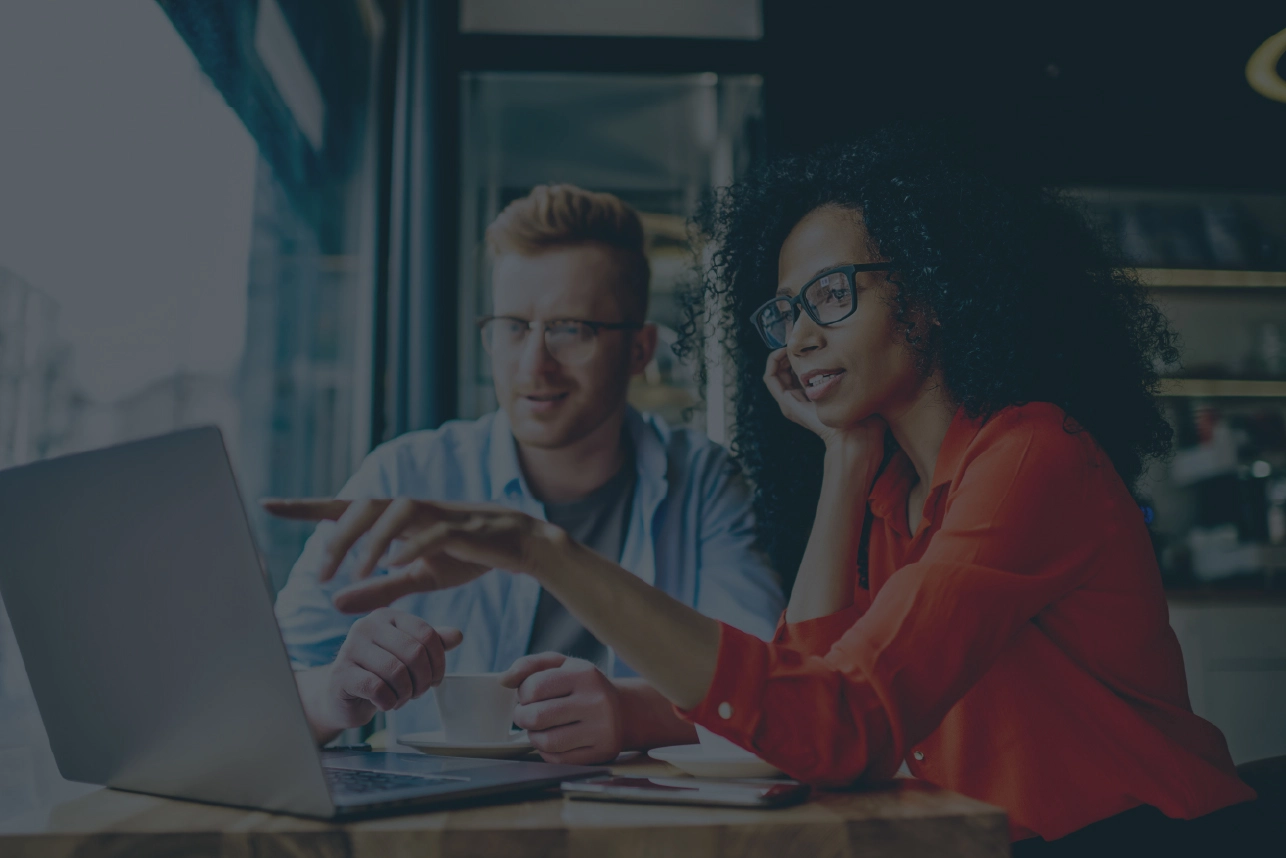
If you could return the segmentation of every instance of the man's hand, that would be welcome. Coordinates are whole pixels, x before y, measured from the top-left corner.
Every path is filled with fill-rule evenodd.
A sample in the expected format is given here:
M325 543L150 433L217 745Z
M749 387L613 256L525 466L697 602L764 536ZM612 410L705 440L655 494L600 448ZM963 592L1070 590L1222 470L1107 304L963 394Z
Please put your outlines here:
M514 722L527 731L529 739L546 762L575 765L601 764L611 761L625 748L625 730L622 694L616 685L590 662L553 653L539 653L520 658L501 678L501 684L519 690Z
M460 644L464 635L457 629L444 627L438 631L421 619L403 611L383 608L355 621L333 664L300 676L300 689L308 719L317 737L323 741L341 730L365 724L378 711L394 711L439 684L445 672L445 653Z

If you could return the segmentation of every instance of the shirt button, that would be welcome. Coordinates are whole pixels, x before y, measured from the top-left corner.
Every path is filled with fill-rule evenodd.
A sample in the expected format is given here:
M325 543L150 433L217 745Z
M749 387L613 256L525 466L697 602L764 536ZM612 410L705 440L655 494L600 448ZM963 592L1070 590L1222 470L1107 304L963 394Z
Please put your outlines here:
M722 702L717 709L718 714L722 719L727 720L731 718L733 713L732 706L727 702Z
M914 759L917 761L923 761L925 756L922 751L915 751L913 754Z

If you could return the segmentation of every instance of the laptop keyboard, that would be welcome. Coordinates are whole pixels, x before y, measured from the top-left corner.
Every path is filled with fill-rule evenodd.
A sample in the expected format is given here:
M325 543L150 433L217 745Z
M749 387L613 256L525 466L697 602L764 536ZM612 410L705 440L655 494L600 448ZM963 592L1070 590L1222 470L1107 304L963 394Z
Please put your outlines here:
M333 792L356 793L372 793L422 787L436 783L459 782L460 778L452 778L351 769L324 767L324 771L328 785Z

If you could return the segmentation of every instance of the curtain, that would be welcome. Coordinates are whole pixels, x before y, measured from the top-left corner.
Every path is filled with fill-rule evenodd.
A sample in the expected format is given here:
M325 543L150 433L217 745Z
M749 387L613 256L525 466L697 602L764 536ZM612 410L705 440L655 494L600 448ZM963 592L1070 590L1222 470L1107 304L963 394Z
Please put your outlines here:
M449 56L456 26L457 4L427 0L406 0L401 9L391 156L386 370L384 374L387 422L380 434L386 439L414 429L433 428L456 415L457 284L456 280L458 191L456 172L459 142L458 85Z

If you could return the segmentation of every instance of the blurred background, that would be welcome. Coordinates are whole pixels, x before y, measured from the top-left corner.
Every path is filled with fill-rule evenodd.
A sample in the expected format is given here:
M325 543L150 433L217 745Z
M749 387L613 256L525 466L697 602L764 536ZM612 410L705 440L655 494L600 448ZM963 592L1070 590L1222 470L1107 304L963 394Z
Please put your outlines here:
M894 119L950 118L970 132L995 170L1072 191L1150 285L1183 338L1184 361L1166 368L1166 409L1177 430L1177 455L1151 472L1142 488L1186 661L1194 709L1224 729L1237 762L1286 752L1286 84L1286 16L1280 4L1231 4L1190 17L1163 3L949 10L810 0L212 0L19 0L0 5L0 467L209 422L222 428L246 497L333 494L371 447L403 432L494 408L488 370L472 324L489 302L482 230L500 209L539 182L568 182L617 194L644 213L654 274L652 310L664 347L630 394L636 405L727 439L730 419L721 362L713 345L699 358L707 372L675 359L676 290L693 275L687 220L704 193L731 182L763 156L810 149ZM57 777L4 612L0 609L0 819L75 790ZM281 586L308 530L251 513L273 586Z

